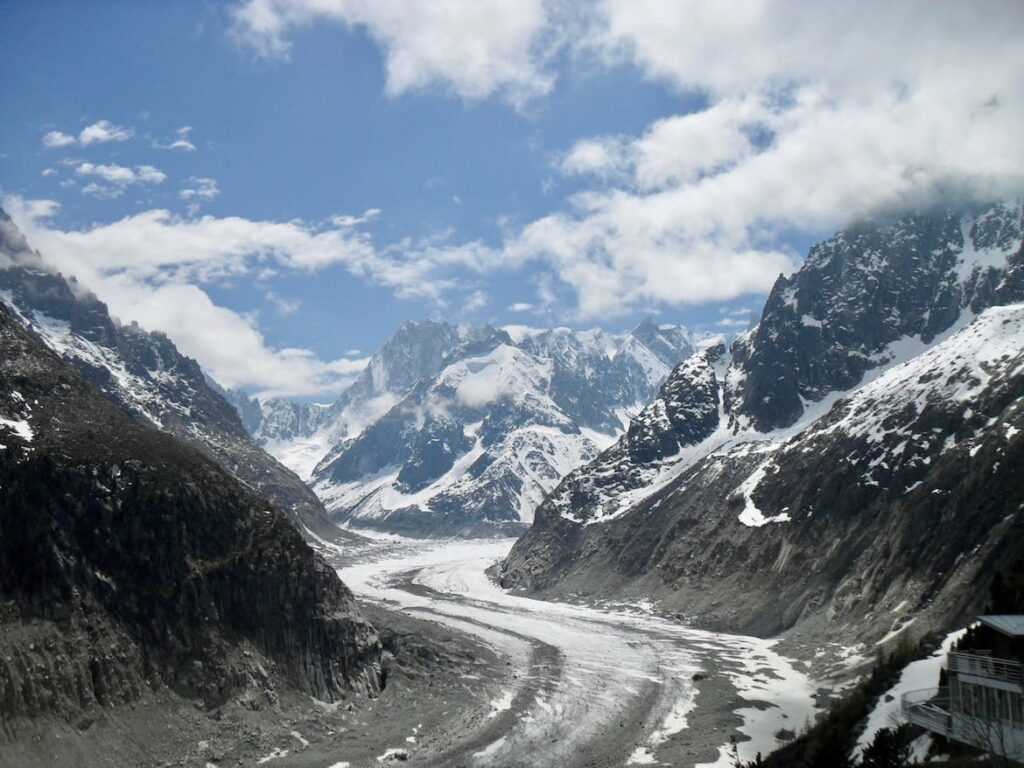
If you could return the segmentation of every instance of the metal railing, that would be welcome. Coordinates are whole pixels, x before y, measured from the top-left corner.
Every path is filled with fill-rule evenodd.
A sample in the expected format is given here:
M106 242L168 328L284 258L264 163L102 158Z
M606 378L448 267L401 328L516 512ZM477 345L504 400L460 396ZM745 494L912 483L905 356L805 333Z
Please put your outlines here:
M1024 682L1023 667L1019 662L1002 659L986 655L970 653L957 652L949 654L948 669L952 672L1014 683L1020 685Z
M931 688L907 692L901 698L901 711L908 721L925 729L946 736L950 735L952 727L948 689L944 688Z

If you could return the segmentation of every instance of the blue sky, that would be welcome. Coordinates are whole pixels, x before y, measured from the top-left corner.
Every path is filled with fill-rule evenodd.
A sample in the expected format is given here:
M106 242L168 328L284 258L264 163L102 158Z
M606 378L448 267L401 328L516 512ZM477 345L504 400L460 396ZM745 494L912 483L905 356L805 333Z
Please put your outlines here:
M1 11L5 119L0 122L0 193L29 238L64 272L74 272L122 317L165 330L221 380L260 392L324 397L335 393L403 319L431 316L460 321L625 329L645 315L707 329L732 330L749 307L759 307L777 273L795 268L809 244L863 212L916 199L953 175L988 196L1019 183L1019 141L1008 129L1020 106L1013 34L1023 19L1013 3L992 2L1003 29L981 29L950 2L923 24L911 14L887 14L892 36L871 34L872 13L889 13L872 2L855 22L781 1L768 18L753 4L723 26L711 3L452 2L432 10L401 0L245 3L139 2L86 3L10 2ZM937 40L963 46L965 26L971 53L962 74L928 60ZM1003 97L985 125L961 124L992 93ZM925 38L918 53L902 41L901 17ZM976 170L1001 156L1012 177ZM813 39L831 62L811 67L815 50Z

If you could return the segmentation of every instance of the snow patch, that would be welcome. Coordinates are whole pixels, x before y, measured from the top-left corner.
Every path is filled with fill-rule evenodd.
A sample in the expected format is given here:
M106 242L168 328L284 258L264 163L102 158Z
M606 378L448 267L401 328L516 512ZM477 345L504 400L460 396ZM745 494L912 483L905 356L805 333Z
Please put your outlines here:
M881 696L869 716L865 729L858 738L853 756L859 758L864 748L871 743L878 731L885 727L894 727L904 721L901 714L901 697L911 691L938 687L939 671L946 668L948 654L953 643L960 639L966 632L967 628L954 631L945 637L940 648L926 658L912 662L904 668L897 683Z
M31 443L34 438L34 433L28 421L26 420L13 420L0 417L0 427L5 427L11 430L21 438L24 442Z

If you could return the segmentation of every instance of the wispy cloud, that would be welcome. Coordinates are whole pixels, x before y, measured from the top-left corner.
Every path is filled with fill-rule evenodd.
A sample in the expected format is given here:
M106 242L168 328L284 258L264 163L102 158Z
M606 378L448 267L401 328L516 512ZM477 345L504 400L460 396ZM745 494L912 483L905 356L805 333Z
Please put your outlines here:
M189 134L194 130L191 126L182 126L175 131L175 138L164 141L156 140L153 141L153 147L159 149L191 152L196 150L195 146L189 138Z
M463 314L468 315L474 314L488 305L490 300L487 292L481 289L477 289L470 294L464 302L462 308Z
M276 312L281 315L290 315L295 313L301 308L302 304L300 300L283 297L273 291L267 291L265 295L267 300L274 306Z
M190 186L182 188L179 192L179 197L183 200L190 201L196 199L207 200L211 200L217 197L220 193L216 179L204 177L191 177L189 180Z

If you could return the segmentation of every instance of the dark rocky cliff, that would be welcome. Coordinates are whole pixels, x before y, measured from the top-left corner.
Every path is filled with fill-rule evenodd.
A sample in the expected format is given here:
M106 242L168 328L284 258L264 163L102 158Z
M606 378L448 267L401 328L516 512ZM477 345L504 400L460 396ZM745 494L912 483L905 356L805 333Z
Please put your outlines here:
M350 593L277 508L255 495L200 452L136 420L98 393L0 306L0 570L0 719L5 734L16 732L19 719L48 715L72 719L87 709L135 700L147 686L165 686L208 707L275 679L326 701L352 690L378 689L380 646L373 628L360 616Z

